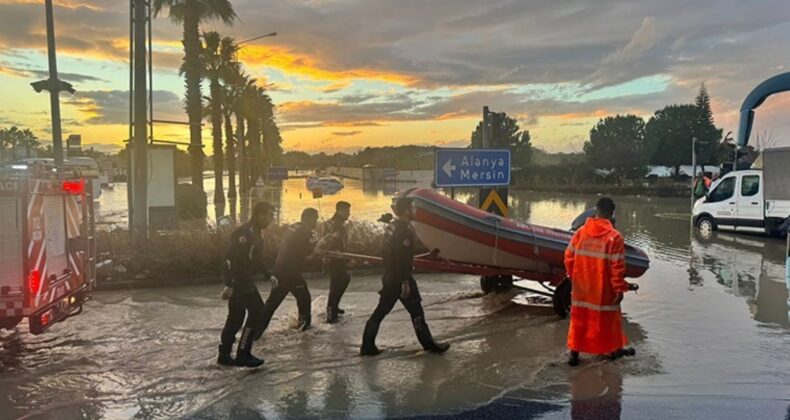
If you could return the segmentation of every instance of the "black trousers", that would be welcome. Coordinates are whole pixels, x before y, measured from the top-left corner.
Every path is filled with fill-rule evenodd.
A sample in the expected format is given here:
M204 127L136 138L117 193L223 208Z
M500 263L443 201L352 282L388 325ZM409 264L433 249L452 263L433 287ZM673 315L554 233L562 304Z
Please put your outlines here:
M253 289L238 293L233 293L231 297L228 301L228 313L226 321L221 334L221 345L229 351L233 344L236 335L244 323L246 315L246 321L245 328L249 328L254 329L259 327L264 311L264 303L257 289Z
M271 289L264 308L259 331L261 333L267 329L269 325L274 313L289 293L296 298L299 315L300 318L311 317L311 296L304 278L300 275L296 275L279 277L275 274L277 281L277 285Z
M345 266L334 266L330 265L329 270L329 277L330 281L328 298L327 303L327 308L337 310L341 299L347 288L350 282L351 278Z
M421 298L415 281L411 278L410 283L411 295L405 299L400 298L401 290L399 286L397 287L385 285L383 289L379 292L380 296L378 304L373 313L367 322L363 337L363 347L370 348L375 346L375 340L381 323L384 319L391 311L399 300L410 315L415 332L419 341L423 348L428 349L435 345L431 334L426 322L423 308L421 304Z

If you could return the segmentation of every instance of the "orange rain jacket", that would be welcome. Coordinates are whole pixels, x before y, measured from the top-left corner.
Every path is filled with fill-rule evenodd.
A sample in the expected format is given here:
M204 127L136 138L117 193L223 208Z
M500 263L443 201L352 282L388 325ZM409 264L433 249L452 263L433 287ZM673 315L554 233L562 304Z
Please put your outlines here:
M609 220L598 218L589 218L583 227L575 233L565 253L565 267L573 286L572 293L571 318L568 336L568 347L574 351L596 354L610 353L623 347L628 342L622 330L620 305L617 301L618 294L628 291L628 285L625 281L625 250L623 237L615 229Z

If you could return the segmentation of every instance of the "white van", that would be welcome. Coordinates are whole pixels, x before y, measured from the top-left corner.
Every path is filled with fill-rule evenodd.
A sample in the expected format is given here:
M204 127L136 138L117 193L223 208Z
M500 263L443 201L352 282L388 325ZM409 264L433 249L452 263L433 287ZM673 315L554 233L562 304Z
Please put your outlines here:
M755 166L764 168L735 171L725 175L711 186L710 192L695 203L692 214L694 222L702 234L718 229L746 232L764 233L769 235L777 233L790 217L790 148L766 150L762 156L762 162L756 162Z

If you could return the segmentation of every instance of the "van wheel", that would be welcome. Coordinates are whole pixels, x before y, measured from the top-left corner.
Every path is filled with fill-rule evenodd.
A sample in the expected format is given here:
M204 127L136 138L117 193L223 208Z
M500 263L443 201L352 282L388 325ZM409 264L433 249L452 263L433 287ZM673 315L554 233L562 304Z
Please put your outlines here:
M697 225L697 229L699 234L702 239L710 239L713 235L716 228L715 222L711 218L707 216L703 216L698 220Z

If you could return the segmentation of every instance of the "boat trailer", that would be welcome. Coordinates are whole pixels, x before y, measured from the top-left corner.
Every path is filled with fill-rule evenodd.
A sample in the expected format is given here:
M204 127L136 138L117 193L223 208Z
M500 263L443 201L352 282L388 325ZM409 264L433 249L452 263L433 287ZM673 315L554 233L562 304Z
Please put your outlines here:
M550 298L555 312L559 317L564 319L570 313L571 297L571 281L567 279L564 272L551 274L499 267L472 264L463 262L449 260L439 257L436 249L432 252L416 255L412 263L416 269L432 272L452 273L481 276L481 289L486 293L505 290L513 287ZM320 250L315 254L327 258L348 259L373 264L382 264L382 257L343 252ZM522 284L514 284L513 279L525 280L535 282L542 287L543 290L527 287Z

